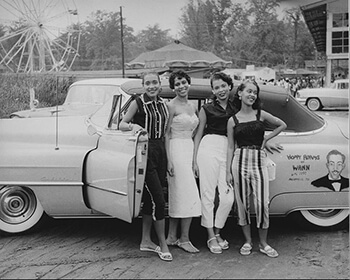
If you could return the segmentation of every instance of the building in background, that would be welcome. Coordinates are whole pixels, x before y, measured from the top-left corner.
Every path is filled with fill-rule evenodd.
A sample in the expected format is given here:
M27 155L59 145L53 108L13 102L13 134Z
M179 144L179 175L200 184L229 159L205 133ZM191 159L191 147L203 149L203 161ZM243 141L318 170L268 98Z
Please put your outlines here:
M323 0L321 1L316 1L300 7L304 18L314 40L317 52L325 53L326 57L326 85L329 85L334 79L347 78L349 77L349 21L348 0Z

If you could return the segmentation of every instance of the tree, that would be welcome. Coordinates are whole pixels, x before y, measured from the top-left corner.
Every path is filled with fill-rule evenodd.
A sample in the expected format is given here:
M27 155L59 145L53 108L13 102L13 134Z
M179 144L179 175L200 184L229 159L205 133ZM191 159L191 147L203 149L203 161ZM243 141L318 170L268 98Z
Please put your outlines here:
M160 29L158 24L153 25L155 26L147 26L147 29L143 30L136 35L136 42L147 51L152 51L160 48L167 45L172 42L173 39L168 35L170 29L162 30Z
M292 54L289 58L290 66L294 68L304 67L304 60L311 56L314 49L314 43L306 26L302 19L301 13L300 9L296 8L292 8L285 11L286 14L285 19L289 25L289 32L290 34L293 30L293 34L288 35L293 39L293 45Z
M226 0L190 0L187 6L185 7L181 18L183 38L181 40L185 42L190 46L197 49L211 51L223 59L233 61L233 66L242 68L249 64L254 64L258 66L264 66L283 65L287 60L290 67L303 67L303 59L310 56L310 52L313 48L312 38L308 32L298 9L293 10L294 20L288 16L283 20L278 19L276 9L279 5L279 0L248 0L245 5Z
M92 14L92 19L85 22L84 27L84 32L82 33L83 41L85 44L86 58L92 60L91 67L95 69L121 69L122 67L121 35L120 16L119 12L107 12L99 10ZM133 42L136 38L132 35L133 29L123 24L123 32L124 46L127 46L129 42ZM131 55L126 48L124 54L126 58Z
M212 20L212 14L208 12L209 8L200 0L190 0L186 7L184 8L184 12L180 18L180 22L182 26L181 35L182 33L182 41L187 45L199 50L207 51L212 49L212 45L210 35L214 32L210 31L213 29Z

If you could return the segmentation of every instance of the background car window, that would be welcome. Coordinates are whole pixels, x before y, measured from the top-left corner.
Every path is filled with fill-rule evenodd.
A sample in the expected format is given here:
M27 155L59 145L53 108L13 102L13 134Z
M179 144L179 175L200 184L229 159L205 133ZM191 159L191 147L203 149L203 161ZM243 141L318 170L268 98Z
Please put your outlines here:
M349 88L349 84L347 83L341 83L340 86L341 89L348 89Z

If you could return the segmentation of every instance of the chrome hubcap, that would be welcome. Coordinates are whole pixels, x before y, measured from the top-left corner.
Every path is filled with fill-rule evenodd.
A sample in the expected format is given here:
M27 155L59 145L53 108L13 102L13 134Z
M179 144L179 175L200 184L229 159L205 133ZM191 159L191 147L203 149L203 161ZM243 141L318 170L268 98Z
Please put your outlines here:
M34 193L29 189L16 186L15 187L11 186L11 187L5 186L0 191L0 219L6 223L15 224L21 223L29 219L33 214L36 208L36 199Z

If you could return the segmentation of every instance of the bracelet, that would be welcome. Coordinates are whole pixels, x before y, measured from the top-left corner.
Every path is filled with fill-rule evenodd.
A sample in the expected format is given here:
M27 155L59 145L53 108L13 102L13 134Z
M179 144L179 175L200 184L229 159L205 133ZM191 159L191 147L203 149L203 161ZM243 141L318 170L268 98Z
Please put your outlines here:
M134 124L132 123L130 123L128 124L129 130L133 130L133 128Z

